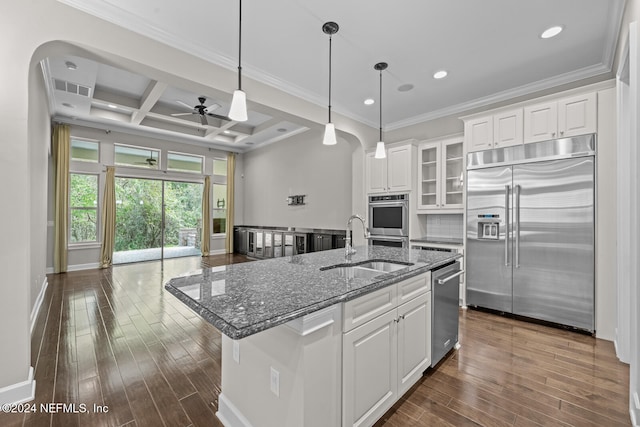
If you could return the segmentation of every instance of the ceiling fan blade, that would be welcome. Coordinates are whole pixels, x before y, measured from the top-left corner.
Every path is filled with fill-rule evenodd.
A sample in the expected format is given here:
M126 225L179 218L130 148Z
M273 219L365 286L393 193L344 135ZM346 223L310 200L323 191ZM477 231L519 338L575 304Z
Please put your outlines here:
M210 113L215 110L221 107L219 104L215 103L205 108L205 112L208 113Z
M187 104L182 101L178 100L175 102L191 110L195 109L194 108L194 107Z
M215 118L222 119L220 120L232 121L232 119L226 116L216 114L212 113L207 113L208 116L211 116Z
M201 124L204 126L208 126L208 123L206 118L205 115L200 115L199 118L200 116Z
M187 113L174 113L170 115L175 117L179 116L184 116L188 115L197 114L194 112L191 112Z

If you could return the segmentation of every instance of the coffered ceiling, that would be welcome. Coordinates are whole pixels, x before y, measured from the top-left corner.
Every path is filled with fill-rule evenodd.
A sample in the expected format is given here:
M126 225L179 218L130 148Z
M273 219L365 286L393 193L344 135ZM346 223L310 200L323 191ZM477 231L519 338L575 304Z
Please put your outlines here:
M379 61L390 63L383 76L384 129L392 130L595 76L609 78L625 0L404 0L396 3L377 0L243 0L243 75L322 106L328 103L328 36L321 31L322 23L335 20L341 28L333 38L333 110L377 129L379 123L379 73L372 68ZM288 113L252 104L249 92L249 121L238 124L215 116L227 116L233 87L215 87L215 91L229 96L211 96L193 92L85 58L75 57L51 57L43 61L54 116L82 123L111 123L135 131L177 136L189 141L242 151L308 130L313 125ZM69 5L229 69L237 67L238 0L192 0L185 2L166 0L58 0ZM542 39L541 32L557 24L564 30L554 38ZM214 115L178 114L195 112L199 96L205 96L205 111ZM433 73L446 69L447 77L434 80ZM364 105L367 98L374 99L374 105Z

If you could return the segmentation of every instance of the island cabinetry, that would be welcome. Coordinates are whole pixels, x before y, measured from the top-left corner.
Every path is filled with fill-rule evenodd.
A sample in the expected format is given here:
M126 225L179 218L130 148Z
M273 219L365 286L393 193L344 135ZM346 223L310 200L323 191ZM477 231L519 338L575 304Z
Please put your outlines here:
M596 93L588 93L524 107L524 142L529 143L593 133L597 131L597 108Z
M418 176L417 207L418 213L462 213L464 196L463 192L464 150L462 137L438 141L428 141L421 144L418 148Z
M374 152L366 153L366 173L367 193L371 194L391 192L409 192L412 188L412 166L415 147L413 144L402 144L404 145L391 146L387 148L387 157L382 159L376 159Z
M373 425L420 377L430 364L431 338L431 307L430 272L372 293L346 303L344 311L345 321L345 332L343 338L343 400L342 404L343 426L368 426Z

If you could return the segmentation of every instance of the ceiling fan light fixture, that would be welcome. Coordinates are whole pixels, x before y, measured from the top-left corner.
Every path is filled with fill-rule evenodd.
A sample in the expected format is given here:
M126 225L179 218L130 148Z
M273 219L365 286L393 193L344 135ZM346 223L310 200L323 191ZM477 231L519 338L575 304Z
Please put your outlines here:
M322 29L324 33L329 35L329 85L328 90L329 94L328 99L329 99L328 106L328 121L325 126L325 130L323 140L323 145L333 145L337 144L337 139L334 125L331 120L331 97L332 57L332 36L338 32L339 28L338 24L330 21L323 24Z
M248 120L247 112L246 95L244 91L239 89L234 91L229 113L229 118L235 121L242 122Z
M374 69L380 72L380 82L379 105L379 115L380 119L379 136L379 140L376 145L376 149L374 157L377 159L381 159L386 158L386 153L385 144L383 140L382 127L382 71L387 70L388 64L384 62L381 62L374 65Z
M238 31L239 35L238 42L238 89L234 91L229 114L229 118L235 121L242 122L248 120L246 100L246 94L242 90L242 84L241 73L242 69L241 64L241 56L242 14L242 0L239 0L239 22Z

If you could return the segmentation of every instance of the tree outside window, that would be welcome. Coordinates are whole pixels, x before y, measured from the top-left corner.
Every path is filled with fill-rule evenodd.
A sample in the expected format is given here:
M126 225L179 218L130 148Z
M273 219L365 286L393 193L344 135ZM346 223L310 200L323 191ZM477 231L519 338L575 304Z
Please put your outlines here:
M70 229L69 243L97 242L97 227L98 175L70 173L70 186L69 190L70 194Z
M212 183L213 191L212 210L213 234L222 234L226 233L227 194L227 175L227 162L226 158L215 158L213 165L213 176Z

